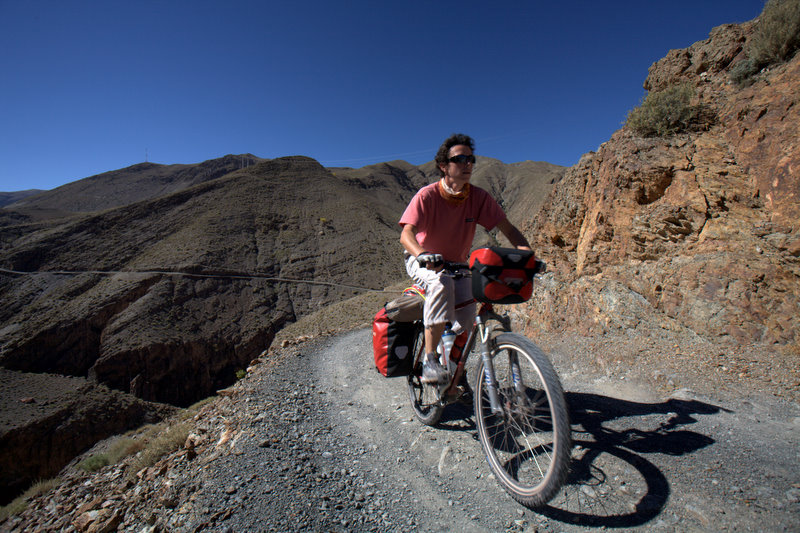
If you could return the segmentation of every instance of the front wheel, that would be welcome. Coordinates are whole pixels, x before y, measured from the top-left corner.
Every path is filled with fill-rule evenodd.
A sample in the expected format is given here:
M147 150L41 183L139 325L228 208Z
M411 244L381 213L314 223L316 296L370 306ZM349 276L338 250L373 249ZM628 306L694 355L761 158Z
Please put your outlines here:
M421 381L422 365L425 356L424 329L421 324L417 331L413 348L413 365L407 379L408 383L408 391L415 416L425 425L433 426L438 423L445 409L441 404L436 384L425 383Z
M534 507L543 505L553 498L565 481L569 468L571 448L571 438L568 411L562 387L552 364L536 345L523 336L513 333L503 333L494 338L491 353L498 391L500 412L493 412L490 402L484 364L480 363L474 398L476 419L479 438L491 469L501 486L523 505Z

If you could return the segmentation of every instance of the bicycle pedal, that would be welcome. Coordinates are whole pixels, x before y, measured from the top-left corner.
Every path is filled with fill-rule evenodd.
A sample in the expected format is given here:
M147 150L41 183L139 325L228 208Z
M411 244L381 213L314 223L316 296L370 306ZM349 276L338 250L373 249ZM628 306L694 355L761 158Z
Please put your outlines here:
M458 386L455 392L451 394L446 394L442 400L443 403L450 404L459 402L466 403L461 400L466 400L466 396L472 396L468 394L467 391L460 386ZM471 397L469 402L471 405Z

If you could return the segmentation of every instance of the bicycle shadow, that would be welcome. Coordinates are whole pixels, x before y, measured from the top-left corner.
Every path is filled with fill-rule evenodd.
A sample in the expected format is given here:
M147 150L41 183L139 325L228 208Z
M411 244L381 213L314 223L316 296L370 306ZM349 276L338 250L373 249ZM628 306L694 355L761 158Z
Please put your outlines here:
M477 428L474 416L474 409L470 400L470 403L455 402L446 406L441 418L437 424L437 429L447 431L465 431L476 430ZM475 439L477 439L477 433L475 433Z
M634 527L648 522L660 514L668 500L671 492L669 481L657 466L642 456L646 454L661 454L675 457L689 454L716 443L711 437L685 428L697 422L696 416L719 413L722 408L695 400L670 399L659 403L642 403L586 393L567 393L566 397L570 410L574 441L570 475L562 491L547 505L534 509L537 513L562 522L591 527Z

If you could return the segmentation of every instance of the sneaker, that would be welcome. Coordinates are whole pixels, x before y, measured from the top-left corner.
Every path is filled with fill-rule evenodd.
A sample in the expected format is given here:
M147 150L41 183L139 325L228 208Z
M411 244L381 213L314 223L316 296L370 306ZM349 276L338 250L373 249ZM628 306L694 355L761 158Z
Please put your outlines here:
M447 374L445 370L439 362L435 354L428 354L423 362L422 375L420 379L422 382L429 383L434 383L445 382L447 378Z

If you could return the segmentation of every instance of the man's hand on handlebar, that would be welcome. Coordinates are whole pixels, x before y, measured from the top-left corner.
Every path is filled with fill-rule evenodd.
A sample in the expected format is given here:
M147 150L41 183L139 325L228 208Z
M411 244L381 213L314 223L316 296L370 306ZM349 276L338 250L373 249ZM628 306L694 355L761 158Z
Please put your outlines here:
M416 258L416 260L420 266L426 268L431 269L435 269L443 265L443 256L440 254L428 252L421 252Z

